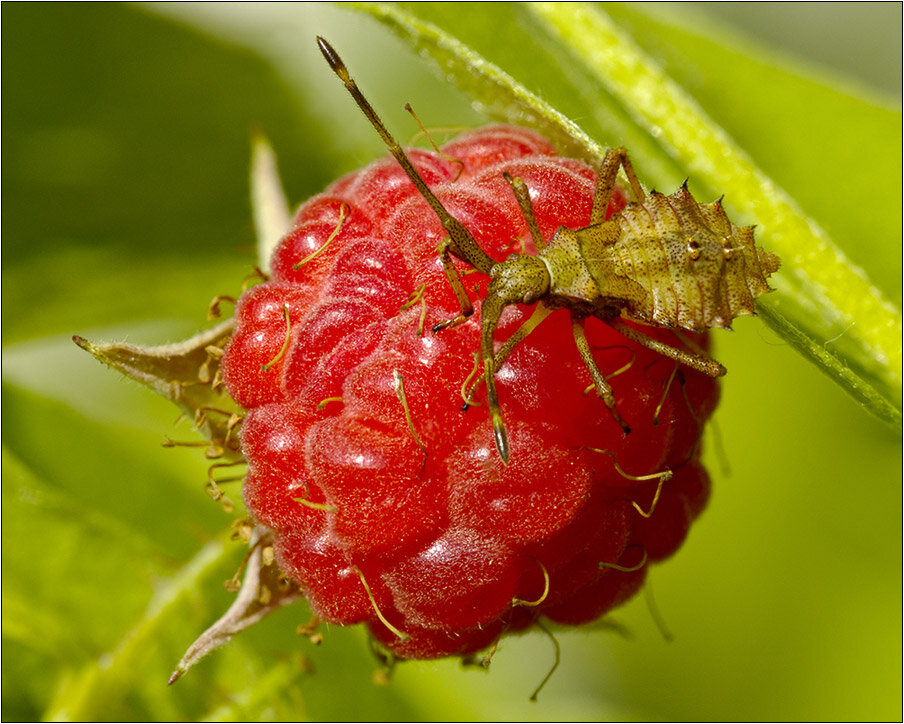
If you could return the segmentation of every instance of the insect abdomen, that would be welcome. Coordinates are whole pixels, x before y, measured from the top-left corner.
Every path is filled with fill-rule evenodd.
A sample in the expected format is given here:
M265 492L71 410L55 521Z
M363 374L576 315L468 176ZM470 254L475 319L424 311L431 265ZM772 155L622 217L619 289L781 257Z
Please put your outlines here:
M652 191L641 203L630 205L609 221L619 224L620 235L605 255L605 262L594 266L591 255L587 255L589 266L603 296L611 296L630 282L644 292L632 294L631 303L624 308L624 315L662 326L701 330L711 327L728 327L734 317L754 313L754 299L769 290L766 277L778 269L778 258L755 246L751 227L735 227L726 216L719 201L700 205L683 185L669 197Z

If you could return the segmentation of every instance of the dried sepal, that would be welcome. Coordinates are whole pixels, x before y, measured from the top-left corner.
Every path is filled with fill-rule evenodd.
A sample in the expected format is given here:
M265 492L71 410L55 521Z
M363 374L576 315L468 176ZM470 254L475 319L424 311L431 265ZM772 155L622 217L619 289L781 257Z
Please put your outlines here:
M245 567L244 577L235 600L226 613L202 634L187 650L170 677L169 684L174 683L202 658L212 651L229 642L233 636L250 627L274 611L299 599L303 595L297 585L286 578L267 551L272 552L272 532L261 526L256 526L249 541L250 551Z
M189 418L198 422L198 429L207 440L217 444L222 456L236 458L240 455L237 437L232 431L235 426L234 417L238 410L217 384L221 353L232 336L233 323L231 319L211 329L200 333L184 341L167 345L149 347L120 343L95 343L78 336L73 336L73 341L100 361L124 375L145 385L175 403ZM211 410L219 410L226 414L204 414Z
M269 271L270 258L273 250L291 225L291 213L277 168L276 156L268 140L261 133L256 133L252 139L251 188L251 197L258 252L258 263L265 272Z

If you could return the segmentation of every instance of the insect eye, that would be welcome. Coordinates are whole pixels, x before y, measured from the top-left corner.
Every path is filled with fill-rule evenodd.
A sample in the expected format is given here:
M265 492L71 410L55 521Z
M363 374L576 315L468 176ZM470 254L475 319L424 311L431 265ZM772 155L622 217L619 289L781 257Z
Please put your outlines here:
M723 255L726 260L730 259L734 253L735 249L731 244L731 238L726 236L722 239L723 249Z
M700 258L701 254L700 247L697 241L693 238L688 238L686 244L687 254L691 261L695 261Z

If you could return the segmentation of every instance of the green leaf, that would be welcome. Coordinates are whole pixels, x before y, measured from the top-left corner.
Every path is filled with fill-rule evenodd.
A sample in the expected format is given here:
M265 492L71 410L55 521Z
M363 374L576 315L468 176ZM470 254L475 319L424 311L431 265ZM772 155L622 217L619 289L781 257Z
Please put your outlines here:
M613 136L630 150L637 166L657 183L669 183L670 164L714 196L724 193L734 218L757 223L759 243L782 258L782 272L772 278L778 292L760 301L767 321L785 340L818 366L874 414L901 427L901 312L846 256L817 222L804 214L799 203L769 178L731 137L709 117L700 104L599 7L575 3L534 3L508 7L494 14L493 23L467 23L459 39L423 19L448 20L448 9L413 4L410 12L388 5L361 6L434 62L440 70L493 117L537 128L569 152L600 162L603 145L612 145ZM746 100L751 111L768 104L777 84L767 84ZM884 137L888 146L900 148L899 133L888 126ZM501 23L516 30L506 33L501 42L487 30ZM526 90L524 83L541 88L548 101ZM512 47L519 44L537 51L513 55ZM581 130L568 120L568 116L581 117ZM569 70L549 79L549 68ZM850 99L841 99L835 106L851 106ZM882 214L869 204L863 211ZM864 115L873 109L863 100ZM559 112L549 104L561 105L565 112ZM480 52L461 41L474 42ZM576 114L575 102L585 111Z

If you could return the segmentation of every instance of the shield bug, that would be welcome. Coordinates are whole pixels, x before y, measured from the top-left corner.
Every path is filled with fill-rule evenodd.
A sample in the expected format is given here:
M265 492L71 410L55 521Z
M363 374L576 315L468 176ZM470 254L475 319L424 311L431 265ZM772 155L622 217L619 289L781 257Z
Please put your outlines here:
M438 250L461 314L432 328L435 332L460 324L475 311L451 255L491 277L487 292L481 304L481 355L496 445L501 459L507 463L511 453L496 390L495 375L514 347L546 316L557 309L568 309L576 346L598 393L626 434L631 430L617 411L613 390L597 366L583 329L586 318L597 317L630 340L713 378L726 374L724 366L703 352L668 345L627 324L625 320L653 326L696 332L715 327L728 328L735 317L754 313L755 298L770 290L766 279L780 267L779 257L755 245L752 227L736 227L727 217L719 201L701 205L684 184L671 195L643 191L625 148L609 148L600 166L590 223L579 229L560 227L548 242L541 236L531 203L529 191L521 179L506 176L527 223L537 254L512 254L504 262L496 262L479 245L469 230L443 207L360 90L337 53L324 38L316 38L322 54L449 234ZM538 311L496 351L494 336L502 311L511 304L538 304ZM623 169L634 199L626 208L605 219L619 171Z

